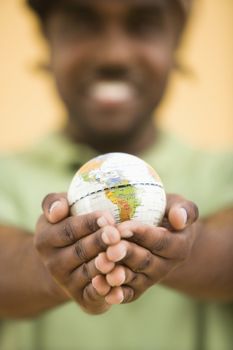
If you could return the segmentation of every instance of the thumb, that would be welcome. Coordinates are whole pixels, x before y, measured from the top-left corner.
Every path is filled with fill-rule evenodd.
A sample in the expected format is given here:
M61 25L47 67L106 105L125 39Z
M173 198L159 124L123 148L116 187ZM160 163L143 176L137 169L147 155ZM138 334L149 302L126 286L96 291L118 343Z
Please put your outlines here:
M51 193L53 194L49 194L43 199L42 203L42 207L44 214L46 218L51 224L55 224L69 216L69 206L66 193Z
M169 226L175 230L179 231L184 229L188 226L189 226L193 223L198 219L198 209L196 205L191 201L187 200L181 196L172 194L168 194L167 197L167 205L165 215L165 221L168 224L164 226Z

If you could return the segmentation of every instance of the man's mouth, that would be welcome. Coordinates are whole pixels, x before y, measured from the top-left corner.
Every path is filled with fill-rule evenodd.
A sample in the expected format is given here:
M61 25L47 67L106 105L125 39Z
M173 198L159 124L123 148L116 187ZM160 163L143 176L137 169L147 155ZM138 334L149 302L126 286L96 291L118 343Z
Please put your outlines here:
M87 91L87 96L94 102L105 107L114 107L125 104L131 102L135 98L136 94L136 90L134 86L130 83L125 81L98 81L92 83L89 87Z

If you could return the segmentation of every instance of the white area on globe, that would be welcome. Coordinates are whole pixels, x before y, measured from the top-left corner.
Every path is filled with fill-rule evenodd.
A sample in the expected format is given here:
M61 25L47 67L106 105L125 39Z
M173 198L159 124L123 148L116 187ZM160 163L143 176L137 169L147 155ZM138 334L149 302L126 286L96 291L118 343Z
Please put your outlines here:
M166 196L163 185L156 171L149 165L138 157L124 153L109 153L94 158L89 161L78 170L73 179L68 190L68 199L72 215L80 215L89 213L98 210L111 212L115 219L116 224L127 220L137 220L145 224L158 226L164 216L166 205Z

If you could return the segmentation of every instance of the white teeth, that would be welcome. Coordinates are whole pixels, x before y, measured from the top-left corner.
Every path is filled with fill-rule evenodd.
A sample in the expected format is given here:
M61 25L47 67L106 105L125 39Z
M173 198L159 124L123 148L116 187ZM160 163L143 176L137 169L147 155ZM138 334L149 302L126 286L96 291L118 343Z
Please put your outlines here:
M93 85L90 90L90 94L92 98L101 102L114 102L112 103L122 102L126 101L132 98L134 94L134 90L132 86L129 84L125 82L117 82L113 81L111 82L98 82L94 84Z

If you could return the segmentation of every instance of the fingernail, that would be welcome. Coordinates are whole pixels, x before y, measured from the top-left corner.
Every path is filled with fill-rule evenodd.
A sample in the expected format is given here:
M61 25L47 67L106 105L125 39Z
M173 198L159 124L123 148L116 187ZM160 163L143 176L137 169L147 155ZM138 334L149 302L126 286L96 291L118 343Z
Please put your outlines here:
M114 228L107 226L103 229L102 238L103 242L108 245L112 245L118 243L120 240L120 235L118 231Z
M108 235L105 231L103 232L101 237L104 243L106 244L110 244L110 240Z
M115 276L111 274L112 273L106 275L106 279L108 283L111 287L122 286L120 285L124 284L126 277L124 269L123 272L122 270L120 276L118 276L118 280L116 282L115 280Z
M120 245L118 248L118 249L117 253L113 254L118 257L113 258L115 257L112 257L114 262L117 262L121 260L125 257L127 253L127 249L126 249L125 245ZM111 247L109 248L110 250L110 254L108 254L108 252L107 251L107 255L110 255L109 258L110 261L111 259ZM114 250L114 245L113 248Z
M111 304L109 305L117 304L121 304L124 300L124 295L122 290L118 292L118 294L117 299L113 302L112 298L114 298L110 295L107 295L105 298L106 303Z
M124 238L129 238L133 236L133 232L129 230L125 230L121 233L121 237Z
M100 228L105 226L109 224L108 223L107 219L103 216L97 219L97 223Z
M95 289L96 289L96 281L98 284L99 276L98 274L97 276L92 279L92 284Z
M100 259L99 254L95 259L94 263L96 268L99 270Z
M180 213L182 217L183 223L185 225L187 223L188 217L186 209L182 208L180 208Z
M122 290L122 295L119 299L119 304L121 304L124 300L124 295Z
M109 261L104 257L103 253L100 253L95 259L94 263L96 268L103 274L108 273L113 269L115 265L114 262Z
M118 260L116 261L119 261L123 259L126 255L127 251L126 252L126 247L125 246L121 246L119 252Z
M50 206L48 211L50 212L48 213L51 213L57 208L60 206L61 206L61 202L60 201L56 201L54 202L53 202L51 206Z
M102 237L103 242L108 245L114 244L114 243L116 244L120 239L121 238L117 239L116 234L115 234L109 230L108 231L104 230L101 237Z
M119 286L123 284L125 282L126 276L125 271L122 271L121 273L121 277L118 282Z

